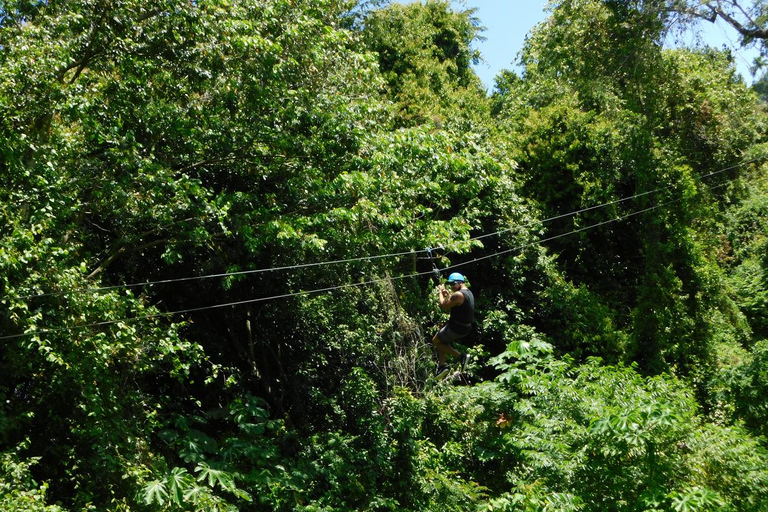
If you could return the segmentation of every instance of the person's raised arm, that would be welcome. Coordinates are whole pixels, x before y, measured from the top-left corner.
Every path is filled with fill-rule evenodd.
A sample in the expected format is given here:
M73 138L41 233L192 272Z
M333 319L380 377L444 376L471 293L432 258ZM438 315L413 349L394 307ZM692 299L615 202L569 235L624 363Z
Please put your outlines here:
M456 292L452 294L449 290L445 289L444 285L441 284L439 287L439 303L440 307L444 310L448 310L456 306L461 305L464 301L464 295L460 292Z

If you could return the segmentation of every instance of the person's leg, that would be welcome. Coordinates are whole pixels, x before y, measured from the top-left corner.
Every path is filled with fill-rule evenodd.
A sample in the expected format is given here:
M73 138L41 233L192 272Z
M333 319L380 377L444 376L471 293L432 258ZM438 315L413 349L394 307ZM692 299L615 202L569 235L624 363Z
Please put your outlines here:
M442 344L439 339L438 334L440 333L436 333L432 339L433 346L434 346L438 356L438 367L441 367L445 365L445 353L440 348Z
M438 345L438 350L439 354L442 350L442 360L445 361L445 354L449 354L457 359L460 358L461 354L458 350L453 347L454 346L443 344Z
M441 342L439 338L439 332L433 337L432 342L436 349L438 356L438 362L440 367L445 365L446 354L450 354L455 358L460 358L461 353L457 350L451 345L446 343Z

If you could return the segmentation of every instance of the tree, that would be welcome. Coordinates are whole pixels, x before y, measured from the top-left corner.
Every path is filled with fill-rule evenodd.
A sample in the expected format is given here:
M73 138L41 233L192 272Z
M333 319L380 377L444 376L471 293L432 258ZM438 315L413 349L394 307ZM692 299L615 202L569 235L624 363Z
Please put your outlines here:
M128 2L3 3L0 97L2 254L3 333L12 339L2 347L3 444L17 445L28 434L32 437L27 453L42 459L33 469L38 479L56 482L49 492L54 499L76 504L131 497L132 489L162 457L149 445L173 412L183 414L199 410L192 395L219 394L203 384L217 378L208 357L228 368L244 367L245 382L263 383L264 395L278 411L280 373L255 373L255 351L226 350L227 346L248 347L248 309L196 317L198 324L167 320L167 311L214 305L227 292L219 284L187 293L180 287L110 289L111 285L273 265L267 246L300 260L323 245L315 233L302 231L308 213L316 210L329 177L341 172L357 148L356 139L381 117L369 78L375 76L371 58L351 50L353 35L333 27L346 4L241 3L235 8L224 2L169 2L150 5ZM229 301L253 292L252 282L236 288L231 281ZM262 369L279 366L269 359L257 361ZM176 394L186 384L190 401ZM220 324L228 327L207 338Z
M727 270L729 284L740 310L745 316L751 331L756 339L765 339L768 335L768 275L768 260L766 253L768 234L768 202L766 198L766 180L763 173L756 170L756 177L741 192L741 201L726 211L724 219L727 244L724 250L724 266Z
M757 93L760 98L764 103L768 103L768 74L763 74L760 78L753 82L752 89Z
M581 509L606 510L766 507L765 452L739 422L762 434L765 346L752 340L765 328L765 187L743 185L733 164L744 152L759 155L763 114L720 52L665 51L657 45L668 20L658 4L569 0L554 3L553 19L529 37L524 75L503 74L490 106L469 66L480 26L471 11L453 12L445 2L375 8L337 0L100 1L0 2L0 392L0 504L11 510L371 510ZM443 318L433 299L433 265L463 269L477 294L484 334L467 387L432 381L429 334ZM428 262L426 247L440 247L439 258ZM710 425L701 410L721 415Z
M506 82L509 92L500 90L496 100L500 132L512 137L512 157L519 162L525 177L523 193L538 200L547 218L551 249L558 255L565 277L601 297L590 301L594 314L605 320L589 322L627 329L636 348L624 347L648 369L659 372L667 361L688 372L707 367L712 351L711 309L728 300L716 268L715 249L695 233L707 229L706 217L720 205L709 189L735 177L740 167L724 173L761 134L762 124L752 96L734 76L732 67L722 55L713 51L663 50L660 44L667 18L660 2L634 6L620 2L555 2L551 19L534 30L523 51L524 80ZM552 315L544 308L538 324L546 331ZM625 304L615 317L604 304ZM559 343L572 347L579 344L559 336ZM561 334L563 329L552 322L548 328ZM575 230L576 236L560 237Z
M470 66L480 60L479 52L471 47L483 29L474 15L474 9L458 12L452 10L449 1L431 0L424 3L416 2L405 5L394 3L382 9L371 12L365 19L362 34L366 48L377 54L380 69L387 85L387 95L396 102L398 126L410 126L427 123L477 130L482 125L487 109L480 81Z

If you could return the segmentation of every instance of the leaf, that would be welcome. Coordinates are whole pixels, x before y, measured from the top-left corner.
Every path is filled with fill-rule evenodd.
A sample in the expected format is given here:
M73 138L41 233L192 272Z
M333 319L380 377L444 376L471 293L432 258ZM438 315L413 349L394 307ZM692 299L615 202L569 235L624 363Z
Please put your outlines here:
M185 468L175 467L168 478L170 486L169 492L171 501L176 504L181 504L184 500L185 493L192 483L192 477L190 476Z
M155 480L144 486L144 503L147 505L157 504L162 505L166 504L168 495L164 481Z
M194 471L201 473L196 480L199 482L207 480L208 487L214 488L217 482L222 489L232 491L236 489L233 475L227 472L221 470L217 470L212 468L206 464L201 463Z
M192 503L198 503L204 496L208 495L207 488L195 484L191 486L185 491L184 496L184 501Z

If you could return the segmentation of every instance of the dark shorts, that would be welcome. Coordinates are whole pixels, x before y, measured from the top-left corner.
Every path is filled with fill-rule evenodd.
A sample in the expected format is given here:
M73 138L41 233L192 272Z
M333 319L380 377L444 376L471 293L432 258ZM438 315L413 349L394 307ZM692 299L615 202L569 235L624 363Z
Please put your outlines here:
M437 334L437 337L441 344L451 345L455 342L466 338L469 334L461 334L457 333L450 328L449 323L446 323L440 330Z

